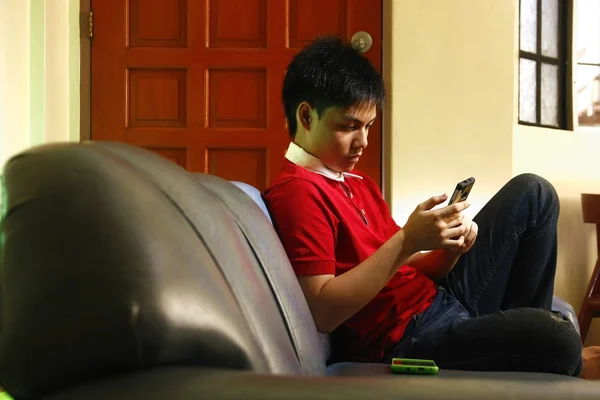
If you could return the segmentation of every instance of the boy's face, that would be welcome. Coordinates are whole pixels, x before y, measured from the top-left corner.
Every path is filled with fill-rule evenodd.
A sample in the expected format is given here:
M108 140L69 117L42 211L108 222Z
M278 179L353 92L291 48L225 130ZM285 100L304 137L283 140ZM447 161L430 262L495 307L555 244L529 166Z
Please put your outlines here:
M337 107L329 108L319 117L315 109L310 110L310 127L307 133L308 146L307 151L320 159L330 169L340 172L350 172L359 160L361 154L368 144L367 138L369 130L377 115L376 105L365 103L345 109Z

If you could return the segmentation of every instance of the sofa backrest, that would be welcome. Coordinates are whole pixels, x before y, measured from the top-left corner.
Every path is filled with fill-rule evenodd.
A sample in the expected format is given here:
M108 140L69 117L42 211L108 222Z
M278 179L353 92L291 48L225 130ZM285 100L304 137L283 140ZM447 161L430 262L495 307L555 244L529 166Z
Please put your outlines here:
M272 220L269 212L262 198L262 194L258 189L251 185L247 183L238 181L230 181L239 188L254 201L256 205L258 205L260 209L271 224L272 224ZM203 173L199 175L204 175Z
M271 218L257 188L242 182L233 183L212 175L193 173L186 177L180 176L181 168L157 156L151 152L119 143L101 143L101 148L114 154L131 163L146 174L150 174L167 185L163 188L172 197L183 195L177 198L179 205L189 212L194 212L197 217L195 224L204 230L211 229L209 248L230 258L217 263L233 288L240 286L237 291L242 303L246 302L248 294L243 291L251 280L239 279L237 259L243 254L230 251L229 242L232 235L243 235L247 246L245 256L253 258L252 270L245 270L246 273L253 272L261 282L264 293L268 293L276 302L280 317L277 322L283 321L288 335L281 335L280 341L290 341L303 373L314 375L324 375L326 371L326 360L329 354L329 340L327 335L319 335L305 299L285 252L278 237L271 224ZM263 318L267 315L262 307L249 307L247 311L249 318ZM192 194L189 179L201 184L193 190L204 190L203 196ZM211 211L217 202L230 212L216 214ZM203 202L206 207L204 214L198 207L199 202ZM274 340L267 335L262 335L267 343ZM281 343L271 349L275 351L285 345ZM285 353L284 361L289 363L289 354ZM161 163L148 162L159 158Z
M272 225L272 220L267 207L262 198L262 195L258 189L249 184L243 182L233 181L230 183L232 183L242 190L258 205L260 209L271 223ZM319 333L319 338L323 351L325 359L328 363L330 361L331 353L331 347L330 338L328 334ZM293 295L292 303L293 305L296 300L298 293L297 291L287 292ZM279 264L275 264L274 268L280 271ZM296 317L291 317L289 323L293 326L292 322ZM293 315L295 312L287 312L286 315ZM200 176L206 176L203 174L197 174ZM222 184L223 188L228 185ZM270 273L267 273L267 277L269 277ZM272 266L270 263L267 267ZM275 298L279 298L277 294ZM301 311L304 312L306 308ZM248 225L252 227L252 224ZM297 310L295 307L293 310Z
M284 249L277 235L270 222L266 206L260 197L258 190L249 185L236 183L235 187L229 182L212 175L200 174L193 174L197 181L216 195L227 207L252 248L261 270L269 282L272 293L278 304L302 368L307 373L317 375L325 375L325 369L328 345L327 335L319 336L308 306Z
M108 374L127 372L169 364L181 364L252 370L265 373L298 374L302 372L277 303L264 276L254 272L259 268L245 237L237 227L225 206L193 179L188 173L171 162L147 151L120 144L91 143L50 145L26 151L7 162L4 174L7 213L2 220L0 236L0 385L16 397L36 397L57 389Z

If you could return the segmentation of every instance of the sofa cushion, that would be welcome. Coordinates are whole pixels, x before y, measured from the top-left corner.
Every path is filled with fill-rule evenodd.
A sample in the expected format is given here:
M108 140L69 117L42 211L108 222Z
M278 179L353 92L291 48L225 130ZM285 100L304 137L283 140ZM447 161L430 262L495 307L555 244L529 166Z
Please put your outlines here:
M456 370L440 369L438 374L434 376L430 376L431 380L460 378L471 379L524 380L543 381L551 381L579 382L583 381L579 378L562 375L546 373L520 372L506 371L474 371ZM390 370L389 364L376 363L339 362L328 367L327 372L328 376L348 377L352 376L357 377L392 375L400 379L406 378L412 376L407 374L392 374Z
M200 399L223 400L255 399L266 400L305 400L318 399L322 400L399 399L430 400L434 399L487 400L567 400L597 400L600 393L600 384L583 381L579 379L543 374L528 374L524 376L512 373L463 373L452 371L442 371L439 376L387 375L332 377L305 377L271 376L242 372L201 368L171 367L93 381L79 387L74 387L54 394L43 400L99 400L162 399L191 400Z

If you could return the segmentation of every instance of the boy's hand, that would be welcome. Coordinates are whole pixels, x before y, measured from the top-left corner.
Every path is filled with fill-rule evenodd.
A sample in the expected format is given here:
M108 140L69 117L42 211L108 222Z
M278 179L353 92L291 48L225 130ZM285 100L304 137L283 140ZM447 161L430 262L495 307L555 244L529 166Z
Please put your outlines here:
M464 242L462 246L457 249L451 249L459 254L464 254L468 252L473 246L477 238L478 234L478 225L468 217L463 217L462 224L466 227L467 231L464 235Z
M441 249L448 249L456 251L461 251L468 233L476 237L477 227L471 234L472 225L466 226L463 221L462 211L469 207L469 203L465 202L461 202L435 210L431 209L447 200L447 195L435 196L418 205L415 210L410 216L406 224L403 228L405 238L403 248L404 253L410 255L419 251Z

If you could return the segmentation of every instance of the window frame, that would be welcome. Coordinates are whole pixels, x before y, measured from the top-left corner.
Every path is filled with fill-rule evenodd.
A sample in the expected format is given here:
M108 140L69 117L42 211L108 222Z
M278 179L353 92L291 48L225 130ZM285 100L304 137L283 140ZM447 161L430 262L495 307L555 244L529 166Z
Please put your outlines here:
M520 64L521 59L527 59L536 62L536 122L524 121L520 119L521 102L519 89L517 116L518 124L523 125L562 130L573 130L574 105L573 98L573 78L572 63L569 57L572 55L573 19L573 0L557 0L558 6L557 48L558 52L557 57L550 57L542 54L542 10L543 0L537 0L536 21L536 54L521 49L521 0L519 0L519 16L518 43L519 55L518 59L519 65L518 69L520 77ZM541 120L541 74L542 64L554 65L558 67L558 77L557 126L543 124ZM518 88L520 88L520 78Z
M580 7L579 0L570 0L571 14L568 21L569 25L569 31L567 32L569 41L569 55L572 61L570 71L569 81L570 87L570 94L568 107L569 115L571 118L571 122L570 129L576 132L600 134L600 125L580 125L579 122L578 111L576 105L576 97L577 95L575 85L577 78L576 72L579 65L600 67L600 61L597 63L577 62L576 45L578 38L575 29L575 21L581 11Z

